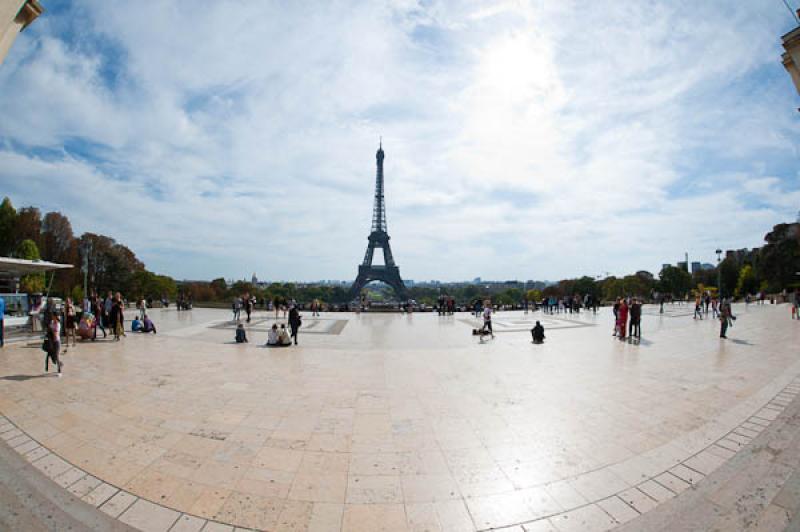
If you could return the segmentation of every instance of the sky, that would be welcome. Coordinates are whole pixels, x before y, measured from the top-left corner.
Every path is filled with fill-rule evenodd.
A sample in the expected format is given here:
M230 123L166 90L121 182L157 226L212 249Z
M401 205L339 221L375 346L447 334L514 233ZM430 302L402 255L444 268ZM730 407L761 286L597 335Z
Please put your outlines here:
M780 37L795 25L781 0L725 1L515 1L279 2L212 0L41 0L47 11L19 36L0 70L0 196L9 195L17 208L31 204L68 215L76 232L104 233L131 247L150 270L180 279L249 278L254 273L262 280L353 279L364 254L370 228L378 141L383 138L387 219L393 254L404 279L549 279L653 271L688 254L691 261L716 262L715 250L759 246L774 224L796 220L800 203L800 99L781 63Z

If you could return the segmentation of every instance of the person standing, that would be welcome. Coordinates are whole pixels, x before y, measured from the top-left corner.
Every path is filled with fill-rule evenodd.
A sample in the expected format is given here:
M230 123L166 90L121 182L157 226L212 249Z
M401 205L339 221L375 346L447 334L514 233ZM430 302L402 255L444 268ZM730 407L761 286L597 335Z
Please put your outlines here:
M626 331L628 316L629 308L624 298L622 300L619 307L618 314L618 318L620 335L620 339L623 340L626 338Z
M138 305L140 314L140 316L139 314L140 320L144 320L144 316L146 315L147 305L147 304L146 300L144 296L142 296L139 301Z
M244 299L244 304L245 312L247 317L245 322L250 323L251 321L251 315L253 308L253 303L252 299L249 294L245 294Z
M112 328L111 317L111 313L113 306L113 296L111 291L108 291L107 297L104 301L103 306L103 319L105 323L105 328Z
M58 315L56 312L50 313L50 321L47 327L47 334L48 346L47 353L48 355L45 360L45 372L49 372L49 362L51 361L57 366L57 376L62 377L62 363L59 358L61 346L61 327Z
M302 323L301 316L298 310L296 305L293 305L289 311L289 316L288 320L291 331L291 336L294 340L294 344L297 345L298 343L297 337L298 335L299 329Z
M641 337L640 327L642 304L636 297L632 303L630 309L630 314L629 337L634 338L640 339Z
M720 329L720 338L727 339L726 333L729 326L730 314L730 307L723 301L720 302L719 316L721 328Z

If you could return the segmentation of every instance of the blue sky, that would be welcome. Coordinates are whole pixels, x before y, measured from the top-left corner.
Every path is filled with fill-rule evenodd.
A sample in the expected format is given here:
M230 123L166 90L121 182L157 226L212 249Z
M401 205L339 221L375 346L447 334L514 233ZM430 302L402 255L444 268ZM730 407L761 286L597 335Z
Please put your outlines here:
M132 247L150 269L180 278L245 278L306 280L354 278L370 226L377 140L384 137L388 223L394 255L405 278L452 280L482 278L558 279L572 276L652 270L690 253L690 260L713 261L715 248L757 247L774 224L795 219L800 206L800 100L780 62L780 37L793 23L781 1L517 2L293 2L45 0L46 13L20 36L0 69L0 190L19 206L31 204L68 214L76 230L105 233Z

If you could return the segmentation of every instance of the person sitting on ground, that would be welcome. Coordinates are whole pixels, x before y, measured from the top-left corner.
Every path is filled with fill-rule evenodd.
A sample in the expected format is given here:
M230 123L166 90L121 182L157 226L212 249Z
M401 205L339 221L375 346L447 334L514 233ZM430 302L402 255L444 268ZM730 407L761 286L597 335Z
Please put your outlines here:
M135 316L132 322L131 327L132 332L140 332L142 328L142 324L143 325L138 316Z
M145 314L143 319L142 324L141 332L146 333L151 333L156 334L156 328L149 316Z
M533 342L535 344L543 344L545 337L544 332L544 328L537 319L535 326L531 330Z
M245 330L243 324L239 323L237 327L236 332L235 339L236 343L248 343Z
M287 329L283 323L279 333L279 345L291 345L291 338Z
M274 324L268 332L267 345L270 346L275 346L279 344L279 335L277 325L278 324Z

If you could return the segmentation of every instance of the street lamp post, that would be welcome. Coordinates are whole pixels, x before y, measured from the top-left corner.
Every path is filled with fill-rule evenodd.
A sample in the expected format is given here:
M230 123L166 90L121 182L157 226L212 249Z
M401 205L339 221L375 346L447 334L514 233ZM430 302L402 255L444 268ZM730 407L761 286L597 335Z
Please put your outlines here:
M88 299L87 287L88 289L88 284L89 256L90 251L92 246L90 241L85 241L82 247L83 255L83 261L82 270L84 275L83 292L84 299Z
M718 296L721 300L722 295L721 278L721 267L720 269L722 249L716 249L717 259L718 287L717 285L718 291Z

